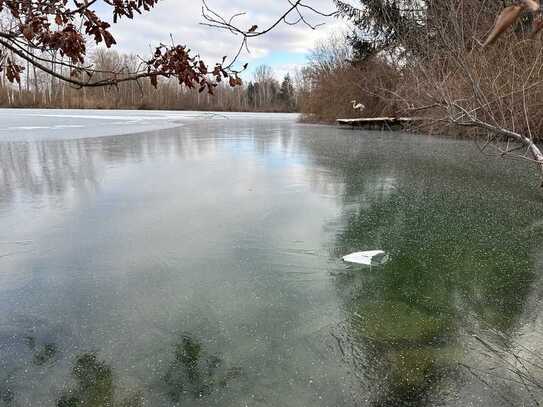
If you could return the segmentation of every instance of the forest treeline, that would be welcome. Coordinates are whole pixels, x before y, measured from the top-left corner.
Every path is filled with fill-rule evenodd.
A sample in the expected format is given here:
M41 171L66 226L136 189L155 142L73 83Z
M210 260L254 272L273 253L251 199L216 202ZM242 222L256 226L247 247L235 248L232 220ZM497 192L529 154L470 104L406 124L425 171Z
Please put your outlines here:
M231 87L227 81L221 82L214 90L213 95L179 85L175 79L160 80L156 89L148 79L123 82L117 85L92 88L76 88L72 85L45 73L27 63L21 75L20 83L9 83L4 75L0 76L0 107L61 108L134 109L196 110L289 112L296 111L300 102L298 94L295 90L295 80L300 80L300 74L286 74L281 81L277 80L271 67L264 65L256 66L252 78L241 86ZM120 54L112 50L97 49L90 61L98 72L94 73L97 80L101 74L105 77L111 72L135 72L140 61L137 56ZM51 69L69 75L71 69L60 64L51 64Z

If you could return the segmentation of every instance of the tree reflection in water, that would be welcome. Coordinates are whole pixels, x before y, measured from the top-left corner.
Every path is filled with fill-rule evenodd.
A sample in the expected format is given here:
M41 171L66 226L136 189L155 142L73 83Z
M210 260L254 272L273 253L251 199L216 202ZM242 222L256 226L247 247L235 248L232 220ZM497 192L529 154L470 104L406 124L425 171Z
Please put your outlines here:
M372 271L359 270L336 279L349 314L342 337L336 337L345 355L354 364L371 391L371 404L381 406L432 404L435 397L444 398L444 386L454 386L448 380L466 373L460 363L472 363L464 360L469 342L470 325L485 323L506 334L513 333L521 316L534 278L534 265L525 244L541 241L541 233L521 231L515 224L520 219L507 216L495 208L491 211L483 198L470 201L437 200L433 188L420 182L416 194L410 189L400 190L370 202L346 217L346 228L338 235L336 245L346 252L356 249L371 249L377 247L390 253L390 262Z

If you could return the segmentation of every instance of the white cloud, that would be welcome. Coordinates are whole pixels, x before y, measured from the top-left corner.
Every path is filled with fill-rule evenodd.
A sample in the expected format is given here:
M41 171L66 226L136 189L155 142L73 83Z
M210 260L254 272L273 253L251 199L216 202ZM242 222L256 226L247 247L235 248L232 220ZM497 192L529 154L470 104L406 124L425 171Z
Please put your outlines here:
M278 81L282 81L286 74L290 74L291 78L293 78L296 71L300 69L304 66L301 64L278 64L273 67L274 78L275 77Z

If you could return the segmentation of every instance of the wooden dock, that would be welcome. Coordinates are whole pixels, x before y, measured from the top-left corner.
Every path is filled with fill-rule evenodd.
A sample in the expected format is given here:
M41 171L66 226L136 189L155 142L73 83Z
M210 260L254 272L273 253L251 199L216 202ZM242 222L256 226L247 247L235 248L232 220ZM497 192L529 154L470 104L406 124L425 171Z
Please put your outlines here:
M425 120L424 118L412 117L376 117L372 118L365 118L343 119L337 119L336 121L339 125L343 125L355 127L362 127L368 129L401 129L411 124L415 124Z

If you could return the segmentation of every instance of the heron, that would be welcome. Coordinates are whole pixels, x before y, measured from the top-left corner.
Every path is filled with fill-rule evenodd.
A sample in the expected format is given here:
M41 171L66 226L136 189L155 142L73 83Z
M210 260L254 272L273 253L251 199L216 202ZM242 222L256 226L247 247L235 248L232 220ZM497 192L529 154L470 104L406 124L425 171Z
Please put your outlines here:
M515 4L503 9L496 19L495 25L482 46L486 47L496 41L497 38L508 28L516 22L523 11L528 10L533 16L532 31L530 34L530 38L534 38L543 27L543 11L539 0L518 0Z
M357 100L352 100L351 102L354 110L358 110L361 111L365 109L365 105L356 101Z

